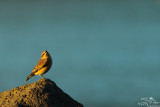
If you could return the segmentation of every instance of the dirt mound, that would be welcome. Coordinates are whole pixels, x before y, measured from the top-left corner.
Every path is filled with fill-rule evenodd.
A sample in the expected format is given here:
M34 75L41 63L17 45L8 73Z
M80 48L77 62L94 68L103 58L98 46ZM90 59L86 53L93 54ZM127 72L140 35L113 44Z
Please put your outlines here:
M32 106L37 107L82 107L84 106L73 99L68 95L61 90L54 82L49 79L41 79L36 82L29 84L24 85L16 88L14 88L10 90L0 93L0 107L21 107L25 106L30 107Z

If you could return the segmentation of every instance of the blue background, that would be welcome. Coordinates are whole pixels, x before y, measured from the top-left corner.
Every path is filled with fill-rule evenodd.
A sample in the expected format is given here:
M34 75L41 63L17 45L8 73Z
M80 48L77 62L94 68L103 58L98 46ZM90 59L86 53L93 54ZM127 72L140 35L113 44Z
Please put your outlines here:
M50 71L46 74L44 76L56 82L59 87L75 99L87 107L133 107L138 106L137 103L141 102L140 98L147 97L153 97L157 100L159 100L160 80L160 6L160 0L134 0L130 1L124 0L119 1L117 0L100 1L96 0L90 1L52 1L48 0L42 1L37 0L37 1L26 0L24 1L0 1L0 83L0 92L19 86L26 84L25 80L39 60L41 52L47 49L53 58L53 65ZM36 76L27 81L27 83L31 83L40 79L40 76Z

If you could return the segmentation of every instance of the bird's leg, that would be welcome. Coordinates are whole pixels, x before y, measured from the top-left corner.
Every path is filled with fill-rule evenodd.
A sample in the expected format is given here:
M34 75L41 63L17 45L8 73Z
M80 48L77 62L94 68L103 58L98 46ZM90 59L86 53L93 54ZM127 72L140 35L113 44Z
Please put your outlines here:
M41 74L40 76L45 79Z

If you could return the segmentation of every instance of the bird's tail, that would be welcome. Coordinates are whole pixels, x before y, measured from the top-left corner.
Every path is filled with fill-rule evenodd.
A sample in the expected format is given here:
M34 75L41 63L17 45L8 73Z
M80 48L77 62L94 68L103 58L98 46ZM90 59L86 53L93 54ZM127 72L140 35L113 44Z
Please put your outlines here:
M34 76L34 73L32 73L27 77L26 81L30 79L30 78Z

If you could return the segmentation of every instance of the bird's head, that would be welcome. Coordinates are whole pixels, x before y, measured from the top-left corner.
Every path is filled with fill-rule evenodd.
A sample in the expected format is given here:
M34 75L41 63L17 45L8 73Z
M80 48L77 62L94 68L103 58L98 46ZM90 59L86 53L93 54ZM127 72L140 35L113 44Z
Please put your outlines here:
M42 52L41 55L42 58L48 58L50 56L48 52L46 50Z

